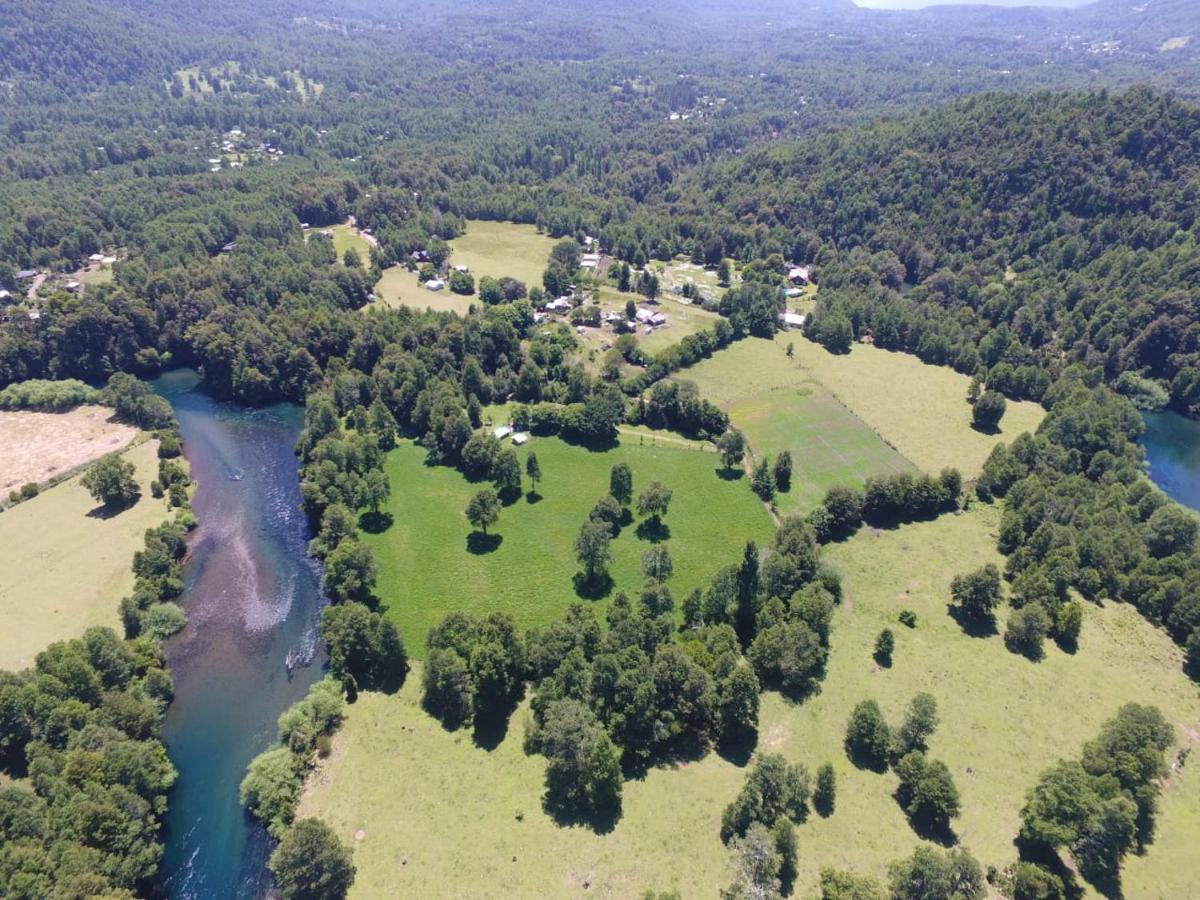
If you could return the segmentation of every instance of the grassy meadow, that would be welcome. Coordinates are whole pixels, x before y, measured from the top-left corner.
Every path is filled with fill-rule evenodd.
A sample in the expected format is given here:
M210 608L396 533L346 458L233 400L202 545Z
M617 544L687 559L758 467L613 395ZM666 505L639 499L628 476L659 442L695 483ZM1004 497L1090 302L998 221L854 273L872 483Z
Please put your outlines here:
M32 664L37 653L53 641L74 638L93 625L107 625L119 630L118 603L133 587L131 563L134 552L142 547L144 532L168 518L166 502L150 497L149 484L157 474L157 442L146 441L125 452L125 457L135 464L143 495L133 507L107 518L97 514L96 504L76 476L0 514L0 636L0 669L20 669Z
M702 395L728 411L733 425L743 431L755 456L775 456L786 448L793 456L794 475L791 490L776 495L776 505L783 513L805 512L816 506L833 485L862 486L868 476L915 470L912 464L887 443L825 388L786 356L785 348L764 339L750 338L738 342L677 376L679 380L696 382Z
M965 398L971 379L945 367L927 365L914 356L858 344L847 355L836 355L794 333L782 333L775 338L781 346L794 342L796 360L808 376L822 383L886 441L923 471L936 472L946 466L956 466L968 479L977 476L995 443L1008 443L1024 431L1035 431L1045 414L1039 403L1009 401L998 435L983 434L971 428L971 408Z
M391 528L366 538L380 566L378 589L390 617L396 621L411 652L422 656L425 632L452 610L482 615L497 609L512 613L522 627L544 624L560 616L576 595L572 579L579 569L572 546L595 501L608 492L610 468L620 460L631 464L635 495L654 479L674 490L669 512L665 518L676 575L670 584L679 603L690 590L705 583L721 565L737 563L747 539L767 544L773 531L769 515L742 479L726 480L718 476L719 458L695 445L670 443L648 435L627 434L615 448L600 452L569 444L557 438L534 438L517 452L523 465L528 452L536 451L544 477L537 489L542 498L532 504L525 495L502 511L499 523L490 530L498 546L486 553L468 540L473 530L463 513L472 495L485 485L468 482L457 470L424 465L425 450L405 441L388 456L386 467L393 493L384 510L392 516ZM653 544L639 535L637 521L623 528L612 544L614 593L623 590L634 596L642 587L641 558Z
M417 272L409 271L404 265L396 265L385 269L374 291L379 301L390 307L407 306L416 309L433 309L439 311L453 311L465 316L472 305L480 305L478 296L464 296L450 292L448 288L436 292L427 290L419 281Z
M1200 741L1200 698L1179 669L1179 650L1127 606L1088 607L1079 650L1071 656L1051 645L1043 662L1032 663L1007 651L1000 637L966 636L947 613L948 585L953 575L999 558L994 544L1000 509L977 504L963 514L881 532L866 530L825 552L845 580L846 600L836 615L828 673L819 693L799 706L764 694L758 746L814 768L832 760L838 775L837 807L828 819L813 814L797 830L800 872L794 896L813 897L820 868L831 865L883 876L889 862L910 852L919 842L892 796L896 776L856 769L841 749L845 724L854 703L874 697L894 723L913 694L928 690L937 698L942 723L930 743L931 754L947 763L962 795L963 816L954 823L959 841L985 865L1003 866L1017 857L1012 843L1025 793L1044 768L1079 751L1124 701L1155 702L1175 725L1183 742ZM555 826L540 808L544 761L520 751L527 706L517 710L504 741L491 752L473 745L469 731L449 733L419 709L419 667L397 696L363 695L334 741L334 751L309 783L300 814L324 817L354 848L358 876L351 898L371 898L397 895L631 897L643 891L677 889L686 897L714 898L728 881L727 855L718 838L720 813L740 788L745 771L715 755L674 769L657 769L625 786L622 818L608 835ZM1158 840L1125 864L1124 891L1129 898L1179 898L1191 895L1191 861L1200 838L1200 775L1193 764L1172 775L1162 793ZM874 637L886 625L898 636L893 667L882 669L871 658ZM906 607L918 612L915 631L898 624L897 614Z
M365 267L370 264L370 244L356 229L347 224L339 224L321 230L326 230L331 233L334 250L339 263L347 250L355 250Z
M467 265L477 281L484 275L496 278L508 276L524 282L527 287L540 286L555 240L546 234L540 234L534 225L478 220L467 220L464 234L452 240L451 265Z

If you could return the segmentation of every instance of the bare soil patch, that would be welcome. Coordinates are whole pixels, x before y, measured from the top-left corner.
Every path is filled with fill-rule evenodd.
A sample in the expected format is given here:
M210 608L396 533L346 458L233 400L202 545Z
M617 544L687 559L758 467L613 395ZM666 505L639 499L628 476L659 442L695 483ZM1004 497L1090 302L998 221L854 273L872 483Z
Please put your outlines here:
M29 482L44 483L105 454L125 448L137 434L138 429L112 421L113 410L103 406L86 405L64 413L22 411L0 411L0 487L4 494Z

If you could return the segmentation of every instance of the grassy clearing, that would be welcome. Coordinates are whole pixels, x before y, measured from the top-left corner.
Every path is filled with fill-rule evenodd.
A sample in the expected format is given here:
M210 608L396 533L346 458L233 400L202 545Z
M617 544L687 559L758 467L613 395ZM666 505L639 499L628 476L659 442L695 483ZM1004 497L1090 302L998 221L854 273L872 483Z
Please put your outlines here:
M494 531L501 543L492 552L474 553L467 544L472 530L462 511L481 485L469 483L456 469L425 467L423 449L405 442L389 455L386 468L393 494L386 509L395 519L388 531L367 538L380 565L379 591L391 617L397 622L410 651L422 656L425 632L452 610L481 614L500 609L511 613L524 628L556 619L576 597L571 579L578 569L572 544L595 501L608 492L610 468L618 461L627 461L633 469L635 493L657 478L674 491L666 523L676 574L671 584L678 600L708 580L719 566L737 561L746 540L755 539L761 546L770 540L772 525L765 510L743 481L718 478L718 456L646 436L626 435L615 449L599 452L573 446L555 438L535 438L517 452L523 464L528 451L536 451L544 477L538 488L543 499L531 504L524 496L505 509ZM641 588L640 560L652 543L638 536L636 523L625 528L612 544L614 590L635 593Z
M147 441L127 451L126 457L135 464L143 496L133 507L107 519L96 513L96 503L75 477L0 514L0 654L0 669L18 669L31 665L36 654L52 641L73 638L92 625L107 625L119 629L118 602L133 587L132 554L141 547L145 530L161 523L169 514L164 500L150 498L149 483L157 474L157 441Z
M776 343L795 342L796 359L807 374L824 384L849 408L898 451L924 471L935 472L946 466L956 466L968 479L977 476L996 442L1010 442L1023 431L1035 431L1045 413L1039 403L1010 401L998 435L986 435L971 428L971 409L965 400L970 378L945 367L923 364L917 357L857 344L848 355L833 355L819 345L795 335L777 335Z
M0 411L0 496L6 498L9 492L29 482L43 484L109 452L122 449L137 435L137 429L112 421L113 410L103 406L85 405L66 412Z
M419 282L417 273L409 271L403 266L397 265L385 270L375 288L375 293L379 301L390 307L408 306L417 309L429 308L439 311L453 311L463 315L467 313L472 304L481 304L477 297L469 297L455 294L446 289L437 292L429 291Z
M341 262L346 250L354 250L366 267L370 262L370 245L367 240L360 235L356 229L347 224L339 224L321 230L331 232L333 246L338 262Z
M107 266L95 264L73 272L71 278L87 286L105 284L112 282L114 277L112 265Z
M703 395L729 412L733 425L744 432L755 456L773 456L786 449L792 453L795 474L790 492L777 494L776 504L783 513L804 512L818 504L828 489L835 485L862 486L868 476L915 470L912 464L886 443L825 388L787 357L784 348L764 339L745 339L680 374L678 378L695 382Z
M508 276L522 281L529 287L542 284L542 276L547 266L550 253L556 241L548 235L539 234L535 226L504 222L467 220L465 234L453 240L450 263L454 265L468 265L477 282L482 274L497 278Z
M931 742L931 754L947 763L962 794L963 816L956 824L959 840L986 865L1010 862L1023 796L1042 770L1062 757L1073 757L1123 702L1157 703L1185 740L1200 740L1200 698L1179 669L1179 649L1127 606L1088 607L1079 652L1070 656L1052 646L1038 665L1008 652L999 637L965 636L946 611L949 580L959 572L995 560L999 509L978 504L964 514L883 532L864 531L827 552L845 579L847 600L836 616L828 675L818 695L800 706L764 695L759 746L810 766L832 761L838 774L838 807L828 820L814 816L798 828L800 871L795 897L813 897L820 868L833 865L883 875L889 862L910 852L919 842L893 799L895 776L854 769L841 750L845 724L853 704L873 696L895 722L914 693L928 690L938 699L942 723ZM325 817L348 842L362 829L355 846L356 898L404 895L630 897L646 889L678 889L685 897L714 897L727 880L726 855L717 836L720 812L739 790L744 772L716 756L625 785L624 816L609 835L555 827L540 811L543 761L520 753L525 707L518 711L504 741L491 753L474 746L467 732L449 734L417 707L419 669L398 697L366 695L353 707L332 755L311 784L300 811ZM1162 797L1157 838L1144 856L1126 861L1125 896L1167 898L1191 896L1196 878L1195 847L1200 840L1200 774L1193 763L1171 777ZM874 637L886 624L898 635L894 667L882 670L870 659ZM920 620L914 631L897 624L900 609L915 609Z

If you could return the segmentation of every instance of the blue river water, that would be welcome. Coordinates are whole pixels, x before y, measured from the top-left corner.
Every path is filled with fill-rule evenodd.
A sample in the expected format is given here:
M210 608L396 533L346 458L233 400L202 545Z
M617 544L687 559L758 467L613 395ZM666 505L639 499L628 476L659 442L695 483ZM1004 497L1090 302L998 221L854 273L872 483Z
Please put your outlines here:
M302 696L320 675L325 653L316 636L321 600L319 567L305 555L309 528L299 505L298 463L292 451L302 423L302 409L289 403L255 411L216 401L199 389L194 372L173 372L159 379L155 388L171 402L181 426L185 453L199 486L192 503L200 524L190 543L182 604L190 618L187 627L166 645L177 692L164 726L165 743L179 774L166 819L162 884L168 895L179 900L262 897L271 885L265 864L271 845L266 832L245 814L239 804L238 787L250 760L274 741L277 715Z
M1149 463L1149 476L1166 493L1179 502L1194 509L1200 510L1200 421L1187 418L1175 413L1146 413L1143 417L1147 427L1141 441Z

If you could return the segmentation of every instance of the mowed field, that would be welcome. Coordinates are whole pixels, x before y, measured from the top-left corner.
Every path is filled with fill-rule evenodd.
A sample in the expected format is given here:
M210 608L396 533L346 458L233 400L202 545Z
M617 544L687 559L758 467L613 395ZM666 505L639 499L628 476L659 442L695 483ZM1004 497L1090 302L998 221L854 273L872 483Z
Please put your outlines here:
M85 405L66 412L0 411L0 494L5 497L13 490L28 482L43 483L105 454L125 447L137 435L137 429L111 420L114 411L104 406Z
M555 240L548 235L539 234L535 225L467 219L465 233L452 241L450 263L454 265L467 265L478 283L480 276L486 275L494 278L511 277L524 282L527 287L540 286Z
M357 229L347 224L340 224L323 229L331 232L334 251L340 263L346 250L354 250L358 255L364 266L370 264L370 243L358 233Z
M850 409L921 470L934 473L947 466L956 466L966 478L976 478L993 447L1000 442L1009 443L1024 431L1034 432L1046 413L1038 403L1009 400L999 435L983 434L971 428L971 408L965 398L971 379L946 367L927 365L914 356L857 344L847 355L836 355L795 333L782 333L774 339L781 346L794 342L796 360L809 376L825 385Z
M133 588L132 556L142 545L144 532L168 518L167 502L150 497L149 484L157 476L157 441L147 441L127 451L125 457L135 464L143 495L134 506L108 518L96 513L97 504L80 483L80 476L74 477L0 514L0 669L20 669L32 664L37 653L53 641L76 637L92 625L107 625L119 630L118 603Z
M477 296L464 296L450 292L448 288L436 292L427 290L419 281L417 272L410 271L400 264L385 269L374 290L379 301L390 307L406 306L422 310L428 308L440 311L453 311L465 316L472 305L481 305Z
M938 701L942 724L929 743L932 756L946 762L961 792L963 813L954 825L960 842L984 864L1002 867L1016 858L1013 841L1025 793L1043 770L1061 758L1078 756L1083 743L1125 702L1155 703L1175 726L1182 743L1200 741L1200 697L1180 670L1180 650L1127 606L1087 606L1079 650L1070 656L1051 644L1042 663L1008 653L1000 637L967 637L945 610L953 575L999 558L994 545L1000 510L977 504L965 513L882 532L867 530L825 552L844 579L847 599L836 614L828 672L819 694L798 706L764 694L758 748L778 752L811 768L831 760L838 774L837 807L829 819L813 815L797 829L800 872L794 896L813 897L822 866L849 868L883 877L889 862L909 853L919 842L893 798L896 776L855 769L841 744L851 708L862 699L875 698L894 724L915 692L929 691ZM401 895L631 897L647 890L677 889L686 897L714 898L731 877L719 836L720 813L741 787L745 771L715 755L673 770L659 769L625 785L623 816L609 835L555 826L540 809L544 760L523 755L520 745L528 708L517 710L504 741L490 752L474 746L467 731L448 733L418 707L419 667L396 697L365 693L354 707L303 799L300 815L319 815L354 846L358 874L353 899ZM1157 837L1144 856L1127 859L1123 886L1129 898L1180 898L1194 896L1194 849L1200 842L1200 771L1192 764L1171 775L1161 798ZM874 637L887 625L898 637L893 667L882 670L871 658ZM897 624L904 607L918 613L915 631Z
M678 380L695 382L702 396L721 406L730 415L732 424L744 433L755 457L776 456L785 449L792 453L794 477L790 492L776 494L776 504L782 513L804 513L816 506L830 487L837 485L861 487L868 476L915 470L914 466L826 389L786 356L786 347L764 339L748 337L676 376Z
M761 547L770 541L773 526L766 511L742 479L728 481L718 476L719 458L692 445L625 435L617 447L601 452L567 444L558 438L534 438L518 452L523 467L528 452L536 451L544 477L537 490L543 499L531 504L525 496L503 510L498 524L488 531L498 536L499 545L488 553L473 552L467 541L473 529L463 513L472 495L486 485L471 483L453 468L424 466L425 451L406 441L388 455L386 469L393 493L386 507L394 522L387 531L366 537L380 566L378 589L390 617L397 622L411 654L423 657L425 633L451 610L481 615L496 610L512 613L522 628L546 623L559 617L576 596L572 578L579 569L572 546L595 501L608 493L611 467L620 460L631 464L635 494L657 479L674 491L665 522L670 532L666 543L676 566L671 586L679 603L690 590L707 582L719 567L739 561L746 540L754 539ZM614 595L621 589L634 596L642 587L641 558L653 544L637 534L637 522L625 527L612 543Z

